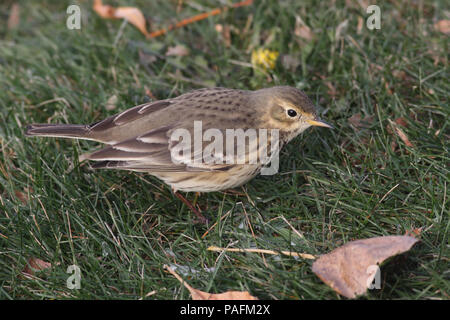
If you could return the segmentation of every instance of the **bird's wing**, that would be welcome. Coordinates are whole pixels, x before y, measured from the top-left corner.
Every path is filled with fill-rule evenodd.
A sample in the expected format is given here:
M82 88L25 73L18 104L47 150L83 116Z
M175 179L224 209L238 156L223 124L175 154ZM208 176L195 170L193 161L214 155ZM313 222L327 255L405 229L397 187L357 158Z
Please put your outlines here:
M159 127L144 134L109 146L88 155L87 159L97 161L93 168L114 168L119 169L155 172L173 172L226 170L231 165L216 163L209 164L193 162L194 153L190 158L187 154L180 156L172 156L172 149L179 144L170 140L170 134L176 125Z
M97 140L109 144L114 144L126 139L138 135L141 125L137 122L140 122L148 116L159 111L169 107L174 103L170 100L162 100L154 102L142 104L126 110L118 114L109 117L103 120L94 123L90 125L88 134L93 140Z
M156 129L162 126L170 125L182 119L186 116L186 112L191 112L199 109L203 106L209 107L218 104L219 100L225 98L234 92L240 94L235 90L220 88L194 90L174 98L147 103L136 106L100 121L94 123L88 126L88 131L85 138L98 141L109 144L114 144L143 134L152 129Z

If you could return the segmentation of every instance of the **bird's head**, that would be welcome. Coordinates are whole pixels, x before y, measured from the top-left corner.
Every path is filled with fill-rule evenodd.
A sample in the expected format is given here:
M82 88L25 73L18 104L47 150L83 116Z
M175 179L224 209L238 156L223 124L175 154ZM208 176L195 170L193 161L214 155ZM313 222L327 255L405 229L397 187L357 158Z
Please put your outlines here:
M259 124L268 128L277 128L289 140L295 137L309 127L314 126L318 126L332 128L332 126L321 120L317 115L314 105L304 92L295 88L287 86L279 86L277 87L267 88L259 90L253 92L253 97L257 102L258 107L264 114L261 118L263 123Z

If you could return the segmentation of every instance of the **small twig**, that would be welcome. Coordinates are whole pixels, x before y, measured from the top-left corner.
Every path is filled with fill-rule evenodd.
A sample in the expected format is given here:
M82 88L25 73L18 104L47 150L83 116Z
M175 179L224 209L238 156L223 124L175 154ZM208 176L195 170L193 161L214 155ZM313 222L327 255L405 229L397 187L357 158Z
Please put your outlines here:
M176 23L164 29L162 29L152 32L148 36L148 38L154 38L165 34L169 31L175 29L180 28L192 23L203 20L211 16L217 15L221 13L229 8L236 8L244 6L248 6L252 4L254 0L246 0L231 5L230 7L217 8L208 12L199 14Z
M283 254L283 255L300 257L300 258L313 260L317 258L313 255L305 253L300 253L287 251L283 251L277 252L272 250L262 249L256 249L248 248L250 249L230 248L223 248L215 246L211 246L206 250L220 252L220 251L235 252L245 252L260 253L276 255Z

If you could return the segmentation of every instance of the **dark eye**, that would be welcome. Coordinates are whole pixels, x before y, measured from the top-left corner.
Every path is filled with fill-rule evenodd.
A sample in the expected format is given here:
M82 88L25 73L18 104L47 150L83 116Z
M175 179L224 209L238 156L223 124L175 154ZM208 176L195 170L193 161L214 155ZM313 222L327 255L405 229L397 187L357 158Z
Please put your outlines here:
M295 110L291 109L290 108L287 112L288 116L291 117L295 117L297 116L297 112Z

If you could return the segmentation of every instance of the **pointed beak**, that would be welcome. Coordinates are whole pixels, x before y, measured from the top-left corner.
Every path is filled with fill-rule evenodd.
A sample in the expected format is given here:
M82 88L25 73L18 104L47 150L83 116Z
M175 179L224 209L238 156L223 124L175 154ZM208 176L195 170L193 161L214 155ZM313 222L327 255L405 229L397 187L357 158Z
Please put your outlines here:
M329 128L333 129L333 126L321 120L320 118L316 117L315 119L307 120L307 122L313 126L317 126Z

